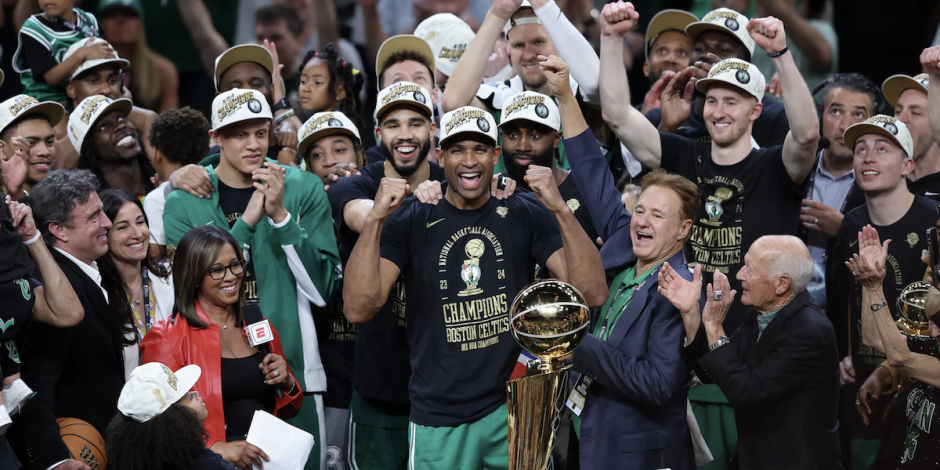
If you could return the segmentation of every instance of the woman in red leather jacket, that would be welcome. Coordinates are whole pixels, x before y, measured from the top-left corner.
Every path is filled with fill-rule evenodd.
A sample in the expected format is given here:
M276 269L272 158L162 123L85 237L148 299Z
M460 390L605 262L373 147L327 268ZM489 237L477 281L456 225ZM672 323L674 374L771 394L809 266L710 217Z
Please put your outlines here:
M203 225L193 229L182 238L174 256L176 313L155 325L141 342L142 363L160 362L175 370L190 364L200 365L203 373L194 388L203 399L209 414L205 422L209 448L236 466L250 470L253 461L260 466L267 457L264 451L244 441L255 410L263 410L285 419L295 415L300 408L303 397L284 358L278 334L272 327L274 340L266 344L272 351L263 358L257 347L251 347L244 331L245 323L242 314L245 285L243 281L246 263L235 239L226 230L210 225ZM276 388L283 390L283 398L276 398Z

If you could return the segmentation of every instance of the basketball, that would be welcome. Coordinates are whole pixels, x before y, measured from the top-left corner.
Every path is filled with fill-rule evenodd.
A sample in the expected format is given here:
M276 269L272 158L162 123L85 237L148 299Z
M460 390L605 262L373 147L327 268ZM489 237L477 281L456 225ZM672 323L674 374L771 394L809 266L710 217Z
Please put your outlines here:
M105 443L99 432L92 426L85 421L75 418L60 418L56 420L60 427L60 436L69 450L71 458L83 462L93 470L105 470L107 462L107 457L105 453Z
M465 246L465 252L469 258L479 259L483 255L485 248L483 241L480 239L472 239L467 242Z

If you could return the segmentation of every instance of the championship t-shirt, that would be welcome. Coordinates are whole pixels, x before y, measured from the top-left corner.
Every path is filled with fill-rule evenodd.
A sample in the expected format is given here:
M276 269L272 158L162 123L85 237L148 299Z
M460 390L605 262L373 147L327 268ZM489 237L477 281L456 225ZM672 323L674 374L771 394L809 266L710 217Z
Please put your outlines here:
M920 258L923 250L927 249L926 230L935 224L937 216L930 199L916 196L912 205L903 217L890 226L879 226L872 223L866 206L856 208L845 215L831 255L836 260L846 260L858 251L858 232L866 225L870 224L877 230L880 240L892 239L888 247L886 274L883 284L884 294L893 318L901 318L895 301L906 286L923 279L926 268ZM877 426L865 426L854 407L856 394L859 388L878 365L886 360L886 356L861 341L861 311L869 305L862 305L862 285L854 279L847 267L836 271L837 296L829 298L829 316L841 317L847 313L849 337L848 344L856 374L856 381L845 386L842 421L852 436L867 438L884 437L883 430ZM834 318L834 326L841 329L839 322ZM835 299L844 299L840 305Z
M913 194L930 198L936 201L940 202L940 172L924 176L915 181L908 180L908 188Z
M753 125L752 136L755 142L762 148L782 145L789 131L789 123L783 104L772 99L766 98L762 101L763 107L760 115ZM702 143L711 144L711 138L706 127L704 119L700 117L694 111L699 100L704 99L699 96L692 103L692 111L688 119L677 128L676 135L695 139ZM656 127L660 124L662 117L660 108L654 108L646 114L647 119Z
M565 179L558 187L560 194L575 217L592 242L596 244L596 240L599 236L596 230L590 215L586 207L582 207L582 203L583 199L574 178L569 174ZM524 191L531 194L531 192L523 189L519 189L517 191ZM533 199L536 196L532 195Z
M355 326L356 341L354 347L355 366L352 370L352 384L356 391L365 397L400 404L408 404L408 382L411 372L408 343L405 328L405 291L403 282L397 282L388 301L382 309L372 320ZM328 194L332 208L335 227L338 234L338 243L342 260L345 265L360 235L344 224L343 209L348 202L361 199L373 200L385 174L384 160L362 167L359 175L341 178L330 186ZM429 180L444 181L443 170L435 163L429 161L430 169ZM328 369L329 356L323 362ZM328 373L328 395L331 393ZM333 327L339 329L340 325L334 322Z
M409 389L412 404L411 421L422 426L451 427L476 421L506 403L506 384L516 363L520 350L509 330L509 310L516 293L533 280L536 263L545 267L549 257L562 247L561 236L554 216L532 197L519 194L502 201L492 198L475 210L458 210L444 198L438 205L420 204L413 198L385 221L381 243L381 257L392 261L402 270L407 291L421 294L409 296L407 303L407 329L411 353L412 376Z
M13 224L12 214L6 204L0 204L0 250L0 284L27 277L32 271L34 266L29 256L26 248L23 244L17 230Z
M662 147L662 169L681 175L696 183L701 191L702 204L693 225L690 239L685 245L686 257L690 267L701 263L704 277L703 287L710 282L712 273L718 270L728 276L732 289L742 292L736 275L744 263L744 256L753 242L763 235L796 235L805 184L793 183L783 163L782 146L753 149L745 159L733 165L718 165L712 159L711 144L704 144L688 138L660 132ZM724 322L724 329L729 334L736 330L743 320L746 309L737 296Z
M232 228L238 219L240 219L244 211L247 207L255 189L254 187L242 188L233 188L226 185L220 180L218 183L219 199L219 203L222 210L225 215L230 228ZM257 282L254 273L254 268L249 248L247 255L247 263L243 280L246 286L246 301L249 303L258 303L258 297Z

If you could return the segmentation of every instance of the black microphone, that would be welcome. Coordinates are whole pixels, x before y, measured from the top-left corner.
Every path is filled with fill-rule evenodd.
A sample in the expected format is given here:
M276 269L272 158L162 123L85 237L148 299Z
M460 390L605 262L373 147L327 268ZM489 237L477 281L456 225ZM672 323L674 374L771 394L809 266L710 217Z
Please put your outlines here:
M250 346L257 348L264 358L271 353L268 343L273 340L273 331L268 320L262 320L262 321L251 324L246 327L246 331ZM280 386L276 386L276 394L279 399L284 398L284 392Z
M827 137L821 136L818 143L818 148L822 149L826 149L830 148L831 143L829 139Z

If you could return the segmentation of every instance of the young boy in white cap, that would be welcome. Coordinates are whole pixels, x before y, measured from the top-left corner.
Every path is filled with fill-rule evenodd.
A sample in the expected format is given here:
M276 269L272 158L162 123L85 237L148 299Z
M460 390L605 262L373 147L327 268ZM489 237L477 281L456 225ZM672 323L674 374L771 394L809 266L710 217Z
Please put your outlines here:
M508 309L516 293L532 281L536 263L579 288L591 306L601 305L608 296L599 255L559 194L550 168L530 167L525 180L542 204L537 203L528 196L514 195L500 202L489 193L494 166L502 150L497 145L496 122L488 111L468 106L451 111L442 117L441 145L436 151L448 181L447 193L437 205L402 201L411 190L406 179L383 177L361 234L348 261L344 287L345 315L354 324L368 321L383 308L400 276L404 276L405 292L417 293L408 297L405 308L412 370L409 391L411 406L409 441L409 469L467 468L508 469L507 422L505 381L509 378L521 348L510 338ZM488 306L486 326L481 328L461 314L471 304Z
M317 468L324 458L325 447L321 447L323 410L322 392L326 390L326 378L320 358L316 330L311 313L311 303L322 308L331 299L341 275L339 256L331 224L331 214L322 183L314 174L294 168L285 168L264 157L267 148L272 114L264 95L260 91L235 88L220 94L213 100L210 136L220 150L220 161L216 167L206 166L213 190L208 198L200 198L181 190L174 191L167 198L164 215L166 241L171 254L184 234L194 226L211 223L229 230L247 251L246 279L248 302L256 302L278 330L284 331L282 338L286 358L293 369L304 372L297 376L305 393L315 397L289 422L315 435L317 444L314 456L308 460L308 468Z

